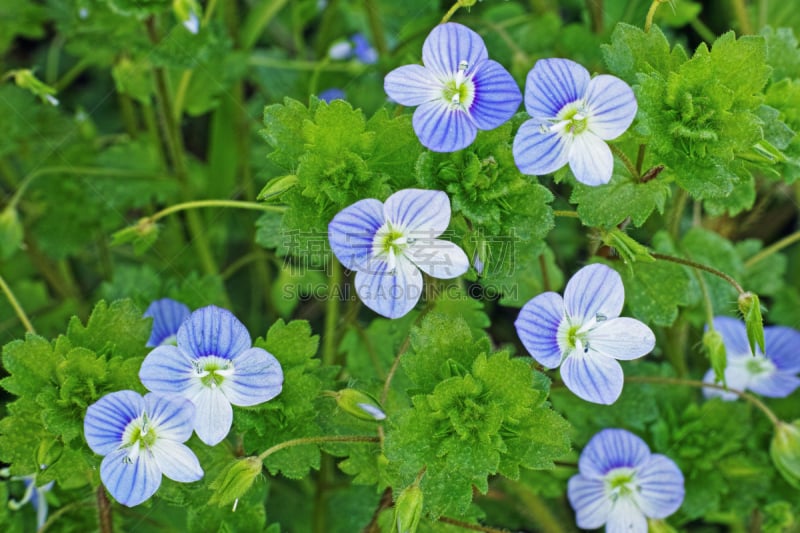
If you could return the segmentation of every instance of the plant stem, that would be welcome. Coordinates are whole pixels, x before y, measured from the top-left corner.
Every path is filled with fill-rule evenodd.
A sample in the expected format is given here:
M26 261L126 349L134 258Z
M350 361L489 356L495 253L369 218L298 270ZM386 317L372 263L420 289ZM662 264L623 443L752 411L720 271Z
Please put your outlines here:
M435 300L431 299L426 305L417 318L404 339L401 345L390 369L386 377L382 391L380 403L385 405L393 378L399 366L401 357L407 350L410 345L411 335L411 330L420 324L422 320L429 310L433 307Z
M592 30L594 33L599 35L603 33L603 0L586 0L586 6L590 16Z
M379 438L375 436L360 436L356 435L352 436L342 435L330 436L308 437L293 439L277 444L267 449L258 456L259 460L263 461L269 456L283 449L299 445L314 444L321 444L331 442L356 442L375 443L379 442Z
M501 486L506 493L513 494L519 501L526 514L532 519L537 527L537 530L543 533L562 533L566 530L561 526L559 518L555 516L548 506L541 497L524 484L519 482L508 479L502 479ZM568 465L572 468L578 465Z
M750 268L755 264L765 259L775 253L787 247L796 242L800 241L800 231L798 231L774 243L768 247L763 249L759 252L744 262L744 268Z
M730 0L731 6L739 26L739 33L745 35L753 34L753 29L749 19L744 0Z
M668 1L669 0L653 0L646 16L644 27L644 32L649 32L652 25L654 16L657 10L661 3Z
M27 332L35 334L35 330L23 308L19 303L15 296L3 277L0 274L0 289L5 295L15 312L20 321L23 325Z
M640 144L637 152L636 169L637 175L641 175L643 165L646 152L647 144Z
M608 144L611 150L624 164L630 173L633 178L638 182L641 176L634 165L625 153L620 150L616 145Z
M356 76L364 72L368 67L358 62L348 62L332 63L325 61L315 61L296 59L291 60L278 58L269 57L254 51L248 59L248 65L252 66L286 70L333 72L350 74Z
M438 521L456 526L464 529L489 533L508 533L508 530L502 529L498 529L486 526L464 522L456 519L444 516L439 516Z
M553 210L553 215L557 217L574 218L579 219L579 215L576 211L564 210Z
M689 198L688 192L684 188L679 188L675 202L673 205L668 225L668 231L673 240L677 240L679 234L681 222L686 205Z
M702 275L697 270L693 270L695 276L700 286L704 303L704 307L706 315L706 320L709 328L713 330L714 311L707 285Z
M714 42L717 37L715 33L704 23L698 18L694 18L690 23L690 25L699 36L706 42L710 44Z
M162 210L151 216L144 218L148 223L152 223L173 213L180 211L189 210L206 207L228 207L249 210L256 210L270 212L284 212L285 208L280 206L276 206L253 202L234 200L228 200L212 199L210 200L197 200L176 204Z
M334 365L336 360L337 336L337 328L339 320L339 303L337 295L341 293L342 276L343 276L341 264L335 259L331 259L331 271L328 290L324 328L322 361L323 365Z
M692 267L712 274L724 280L733 286L740 295L746 293L739 283L729 275L714 268L694 261L651 251L651 256L658 260L664 260Z
M441 20L439 24L443 24L449 21L452 16L454 15L457 10L463 6L462 0L457 0L446 13Z
M365 9L374 44L380 56L384 56L388 51L388 46L383 28L384 26L380 18L379 10L377 2L374 0L364 0Z
M113 525L111 504L108 499L103 485L101 485L97 488L96 497L97 501L98 521L99 529L101 533L113 533Z
M779 419L763 402L753 395L744 391L702 381L679 378L675 378L651 376L629 376L625 378L625 382L651 383L681 385L699 388L710 388L732 393L750 403L763 412L768 419L776 426L780 423Z

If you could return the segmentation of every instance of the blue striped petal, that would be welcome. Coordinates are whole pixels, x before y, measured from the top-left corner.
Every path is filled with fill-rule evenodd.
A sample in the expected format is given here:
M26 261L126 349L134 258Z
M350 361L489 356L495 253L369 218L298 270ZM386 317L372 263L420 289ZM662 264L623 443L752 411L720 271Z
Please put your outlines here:
M580 398L593 403L609 405L615 402L620 395L623 387L624 377L620 364L614 359L590 353L585 353L578 350L573 350L562 363L560 369L562 379L566 387Z
M601 527L607 520L612 507L611 500L605 495L605 482L601 479L590 479L579 474L570 478L568 482L567 495L569 501L576 514L576 524L583 529L593 529Z
M358 271L355 277L355 285L356 291L366 306L381 315L390 318L399 318L408 313L416 304L421 296L423 285L422 276L418 268L402 255L397 257L397 265L394 273L388 271L388 265L383 261L375 261L373 271L369 273Z
M648 532L648 527L647 520L645 516L630 497L622 497L615 502L610 513L606 524L605 533L619 533Z
M750 357L751 353L744 323L740 320L724 316L718 316L713 319L714 329L719 332L722 336L728 358L745 357ZM765 348L767 347L765 342Z
M156 393L148 393L144 398L147 414L159 439L165 439L180 442L184 442L190 438L194 427L195 407L187 398L175 395L167 395Z
M145 402L139 394L133 391L127 390L107 394L88 407L84 420L84 434L88 445L96 454L107 455L121 445L124 431L128 424L140 416L145 407Z
M518 336L529 354L538 362L548 369L556 368L561 362L562 351L559 345L557 336L559 327L564 317L564 305L563 298L555 292L547 292L538 295L526 303L521 310L515 324Z
M157 464L163 475L175 481L182 482L191 482L199 480L203 477L204 473L196 456L192 450L183 444L171 440L159 438L152 446L153 457Z
M780 326L771 326L764 329L766 356L774 363L778 370L784 372L795 373L800 372L800 354L798 354L798 346L800 346L800 332L792 328Z
M482 39L476 32L460 24L450 22L436 26L430 33L423 44L423 62L426 67L433 70L439 79L450 79L456 74L463 62L467 65L465 73L470 74L479 62L488 58L488 53Z
M214 306L207 306L193 312L179 329L177 337L178 346L192 355L196 358L208 355L214 355L227 359L231 359L239 353L251 347L252 343L249 333L245 327L230 311Z
M423 146L435 152L453 152L467 147L473 142L477 134L477 128L465 111L457 107L451 107L449 103L442 100L434 100L422 104L415 110L412 120L413 128Z
M684 485L684 478L681 471L672 460L662 454L654 454L636 471L636 481L640 490L634 494L637 504L646 516L659 519L665 518L678 510L683 502L685 492Z
M451 216L451 208L449 199L445 192L419 189L404 189L393 194L387 199L384 205L385 218L391 225L404 231L407 237L414 239L431 239L439 236L447 229Z
M481 64L472 78L475 88L475 96L469 111L478 128L482 130L494 129L509 120L517 110L522 99L522 95L515 81L508 71L496 61L488 60Z
M578 182L591 186L596 186L608 183L611 179L613 172L614 162L612 153L606 142L601 139L590 131L586 131L573 137L569 153L569 166Z
M579 459L579 470L583 476L593 479L601 479L609 472L616 468L628 468L637 469L646 463L651 456L648 445L639 437L628 431L620 429L604 429L593 436L583 450Z
M466 253L457 245L448 241L437 239L417 239L415 243L407 248L404 253L419 269L434 278L441 279L451 279L462 275L469 269L470 263Z
M174 339L181 324L191 313L189 308L183 303L167 298L162 298L151 303L143 316L153 318L153 322L151 334L146 346L153 347L160 345L165 342L169 342L171 338Z
M431 70L419 65L406 65L395 69L388 73L384 80L384 88L389 97L401 104L407 106L416 106L432 100L443 99L444 84L434 76Z
M536 120L528 120L521 125L513 141L513 152L515 163L522 173L534 175L541 175L553 172L563 167L569 160L571 137L564 135L560 132L547 130L547 126Z
M201 384L193 364L194 358L182 349L174 346L164 345L156 348L146 356L140 368L139 377L143 385L149 390L155 392L184 394L189 395L194 388Z
M125 448L112 452L102 460L100 472L101 480L112 496L120 503L126 506L131 507L138 505L150 498L160 486L162 475L158 465L149 451L143 450L132 461L128 459L129 449Z
M540 122L554 119L560 110L566 105L583 97L590 82L589 72L581 65L570 60L557 58L538 60L526 78L525 100L525 106L528 113L532 118Z
M240 354L233 360L234 373L223 381L221 387L230 404L241 406L253 406L267 401L275 397L281 392L284 377L280 363L272 354L260 348L252 348Z
M614 270L604 264L593 264L581 268L568 282L565 289L564 298L567 313L574 323L584 324L600 315L607 319L618 317L622 309L624 301L624 288L620 275Z
M620 360L632 360L643 356L651 352L655 345L655 336L651 329L643 323L633 318L621 317L611 319L601 322L594 328L587 333L586 340L590 352L596 352L600 355Z
M191 398L196 407L195 426L195 431L200 440L210 446L214 446L223 440L229 432L232 424L233 414L231 404L219 387L203 387L196 395Z
M362 270L366 268L372 256L373 242L376 232L385 222L383 204L376 199L365 199L357 202L340 211L328 225L328 237L333 252L337 258L348 270Z
M611 140L621 135L628 129L637 113L638 105L631 87L619 78L608 75L598 75L589 82L585 98L588 109L588 126L591 131L602 139Z
M775 398L783 398L788 396L794 392L800 385L800 379L793 372L779 371L774 371L770 373L766 372L752 375L746 388L756 393L766 397Z

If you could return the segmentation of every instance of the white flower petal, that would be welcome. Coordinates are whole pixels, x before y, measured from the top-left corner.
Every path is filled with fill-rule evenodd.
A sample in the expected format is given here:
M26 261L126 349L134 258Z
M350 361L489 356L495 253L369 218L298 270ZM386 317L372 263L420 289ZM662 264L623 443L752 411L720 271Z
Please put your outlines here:
M576 514L576 524L583 529L593 529L601 527L607 520L612 507L611 500L605 495L605 482L600 479L590 479L578 474L569 479L567 494L570 503Z
M564 302L562 297L554 292L546 292L536 296L525 304L521 310L515 324L518 335L525 348L534 359L547 368L555 368L561 363L562 351L558 341L558 333L559 327L564 319Z
M384 223L384 205L376 199L363 199L347 207L334 216L328 227L328 236L332 251L343 265L350 270L363 270L372 257L374 236Z
M139 377L143 385L151 392L174 393L189 395L197 384L197 377L193 364L194 358L182 349L171 345L163 345L157 347L146 356L139 371Z
M648 530L647 520L645 516L632 499L623 497L618 499L613 506L606 524L606 533L646 533Z
M214 446L223 440L230 431L233 416L231 404L219 388L204 387L192 400L196 407L195 431L200 439L209 446Z
M100 475L102 482L114 498L120 503L129 507L135 506L149 499L157 490L161 483L162 473L157 463L149 452L143 451L132 460L128 459L129 449L123 448L106 455L101 464Z
M202 478L204 474L199 462L193 451L183 444L170 440L162 438L159 437L153 445L152 450L153 456L163 474L174 481L183 482L191 482L196 481Z
M558 58L538 60L527 76L525 92L525 106L528 113L533 119L540 121L547 121L554 118L563 107L583 97L590 80L589 72L582 65L570 60Z
M534 175L541 175L553 172L563 167L568 162L572 137L563 135L560 131L547 131L547 126L535 120L528 120L521 125L513 141L513 152L515 163L522 173Z
M415 111L412 118L413 128L423 146L434 152L452 152L460 150L470 145L477 135L477 127L466 111L456 107L451 107L450 103L443 100L434 100L421 104Z
M590 351L596 351L606 356L622 360L632 360L643 356L651 352L655 345L655 336L650 328L636 319L623 317L602 321L586 335Z
M150 393L145 396L146 411L154 430L159 438L180 442L184 442L190 438L194 427L195 406L188 398L176 395L166 395L158 393Z
M449 279L457 277L465 273L469 268L469 260L464 251L454 243L439 239L419 239L403 252L412 262L424 272L432 277L440 279Z
M234 373L223 380L221 388L231 404L239 406L251 406L260 404L274 398L281 392L284 376L280 363L273 355L261 348L252 348L240 354L233 360Z
M472 80L475 86L476 94L469 111L478 128L484 130L490 130L498 127L509 120L517 110L522 99L519 88L510 73L496 61L489 60L480 64Z
M611 140L621 135L628 129L636 115L638 107L633 91L625 82L618 78L610 75L599 75L592 79L588 85L585 100L588 107L589 129L603 140Z
M385 220L389 222L393 227L402 230L407 238L418 240L423 239L432 239L442 234L448 227L451 216L450 201L446 193L439 191L416 189L406 189L395 192L387 199L383 207Z
M592 319L596 319L598 314L607 319L618 317L622 309L624 301L624 287L620 276L616 271L603 264L593 264L584 267L574 274L567 284L565 290L564 297L567 313L574 323L584 324Z
M96 453L106 456L122 444L122 437L128 424L140 416L145 407L145 402L139 394L133 391L119 391L105 395L96 402L88 407L84 420L84 433L88 446Z
M212 355L229 359L252 346L251 338L247 329L230 311L211 305L196 310L186 319L178 330L177 341L180 348L196 358L208 355Z
M443 83L434 76L431 70L419 65L406 65L395 69L388 73L384 80L384 88L388 96L400 104L407 106L417 106L429 101L441 99L444 88Z
M449 22L437 26L430 32L423 45L422 56L425 67L433 70L436 76L441 79L452 79L462 66L466 64L465 73L469 74L478 63L488 58L488 53L482 38L475 32L466 26L456 23Z
M620 364L614 359L592 353L587 354L577 350L573 350L562 363L560 369L562 379L567 388L581 398L590 402L609 405L615 402L620 395L623 387L624 377Z
M593 479L603 479L611 471L617 468L628 468L636 470L647 462L651 456L648 446L640 437L626 430L611 428L600 431L594 435L584 448L579 460L579 470L583 476Z
M729 361L725 373L727 386L738 390L742 390L747 380L747 376L740 367L738 371L731 372L731 361ZM735 401L738 397L736 394L724 391L720 389L704 387L703 394L706 398L713 398L717 397L727 401ZM713 369L709 369L704 376L703 383L720 384L715 382L715 373ZM732 385L731 381L732 376L737 383Z
M569 155L570 168L578 181L589 186L596 186L608 183L611 179L613 172L613 156L609 147L601 138L587 130L574 136Z
M388 265L383 261L374 261L375 269L369 273L358 271L355 277L355 283L356 291L366 306L381 315L390 318L398 318L405 315L415 306L421 295L423 286L422 276L418 268L402 255L397 258L396 270L392 273L388 269Z
M679 510L684 498L684 478L681 471L672 460L662 454L654 454L636 471L636 481L640 488L639 492L635 494L636 502L646 516L659 519L664 518Z

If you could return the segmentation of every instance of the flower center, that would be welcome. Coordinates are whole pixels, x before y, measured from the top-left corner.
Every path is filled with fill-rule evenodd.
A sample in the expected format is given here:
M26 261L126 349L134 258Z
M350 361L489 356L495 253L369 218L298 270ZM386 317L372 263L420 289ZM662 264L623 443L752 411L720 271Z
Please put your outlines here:
M445 82L442 92L442 97L449 105L451 109L455 109L466 110L470 108L475 96L475 85L470 76L466 75L466 71L469 66L467 62L462 60L456 73L455 77Z
M581 100L565 105L549 126L543 124L541 127L542 133L557 132L575 135L579 135L588 129L588 121L589 115L584 103Z
M752 375L756 375L764 373L772 373L775 368L773 362L762 356L758 356L752 357L748 356L745 365L746 370Z
M414 242L414 239L407 237L404 231L394 227L387 222L377 231L373 241L373 255L377 257L384 257L387 262L390 273L394 273L397 265L397 257L402 254L407 247Z
M149 450L155 443L157 439L157 433L146 412L143 412L139 417L131 421L126 427L123 433L122 440L122 448L129 448L129 452L125 460L131 462L136 459L142 450Z
M598 324L607 319L603 314L598 314L582 324L573 323L570 317L566 316L560 323L557 333L557 341L561 350L562 354L567 354L575 350L585 353L589 352L590 346L589 337L591 332Z
M635 479L635 470L627 467L620 467L612 470L605 475L605 484L606 492L612 501L629 496L640 489Z
M224 358L212 355L199 358L193 363L196 375L200 378L202 384L213 389L221 385L227 377L233 375L234 371L233 362Z

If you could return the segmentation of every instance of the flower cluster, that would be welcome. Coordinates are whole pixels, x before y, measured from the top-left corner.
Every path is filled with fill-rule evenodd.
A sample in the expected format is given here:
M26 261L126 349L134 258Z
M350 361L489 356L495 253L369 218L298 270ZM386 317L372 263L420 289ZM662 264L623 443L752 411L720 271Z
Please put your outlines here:
M561 376L566 386L580 398L594 403L609 404L614 403L621 393L624 379L621 367L617 360L630 360L644 356L652 350L655 344L655 336L648 326L633 318L619 317L624 301L624 287L618 273L605 265L596 264L583 267L567 283L563 298L555 292L545 292L535 297L524 305L515 323L518 335L530 355L546 368L561 367Z
M776 326L764 328L766 356L756 346L756 354L751 352L744 323L740 320L728 317L714 317L713 328L721 334L726 351L727 365L724 372L725 384L732 389L749 390L766 397L782 398L788 396L800 386L800 355L797 348L800 344L800 332L788 327ZM732 393L705 387L704 394L708 397L720 397L725 400L734 400L738 397ZM706 373L703 381L714 384L715 376L713 369Z
M589 186L609 183L613 170L613 155L605 141L617 138L630 127L638 108L632 89L623 81L611 75L600 75L593 78L583 66L566 59L553 58L538 61L527 75L524 100L526 110L531 118L520 127L513 144L514 159L521 172L529 174L545 174L554 172L568 163L577 180ZM413 127L422 144L433 151L450 152L465 148L473 142L479 130L493 129L506 122L516 111L522 98L519 89L510 74L498 63L489 59L484 43L477 33L459 24L447 23L436 27L424 41L422 56L424 66L407 64L392 71L385 77L384 88L390 98L405 106L419 106L413 116Z
M584 529L599 528L605 524L607 532L648 532L647 518L665 518L677 511L684 499L684 479L680 470L672 460L663 455L651 453L647 445L642 439L627 431L619 429L605 429L594 436L585 447L579 459L579 473L569 479L567 494L569 501L576 513L577 526Z
M84 420L84 432L87 443L94 452L105 456L101 465L101 480L115 499L124 505L135 506L150 498L160 486L162 475L179 482L194 482L203 476L203 471L194 453L184 443L194 431L205 444L214 445L223 440L230 430L233 415L232 406L253 406L274 398L282 391L283 373L279 362L265 350L253 347L250 336L243 324L229 311L213 306L204 307L192 313L184 304L167 299L155 301L144 314L153 318L153 327L148 346L155 347L144 360L138 377L151 392L143 397L134 391L119 391L104 396L88 408Z

